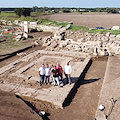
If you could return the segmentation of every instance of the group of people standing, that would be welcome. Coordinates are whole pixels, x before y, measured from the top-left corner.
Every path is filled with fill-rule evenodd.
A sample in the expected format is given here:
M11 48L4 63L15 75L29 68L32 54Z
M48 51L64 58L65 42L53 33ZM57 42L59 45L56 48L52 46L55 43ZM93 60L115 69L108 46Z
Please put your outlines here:
M63 85L64 87L64 85L69 83L70 85L72 83L71 79L71 75L72 69L70 64L69 63L68 61L64 67L64 71L62 67L58 62L57 65L58 66L53 65L49 66L47 63L46 66L43 64L42 65L39 69L40 83L39 81L40 87L44 82L46 85L51 83L51 81L54 85L55 87L56 85L60 86L60 79L62 81ZM66 84L63 78L63 72L65 75L67 83L66 81Z

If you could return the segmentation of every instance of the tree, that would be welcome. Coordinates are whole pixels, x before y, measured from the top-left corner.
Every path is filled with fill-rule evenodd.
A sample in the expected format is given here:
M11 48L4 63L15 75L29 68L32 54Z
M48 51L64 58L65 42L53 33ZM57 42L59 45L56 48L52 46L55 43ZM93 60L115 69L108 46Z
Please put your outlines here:
M61 11L64 13L70 13L71 12L70 9L66 8Z
M22 12L21 8L15 8L14 13L15 11L16 15L18 15L20 18L22 14Z
M33 6L32 9L33 12L38 12L38 7L37 6Z
M21 17L21 15L26 16L24 17L29 16L30 16L31 10L30 8L16 8L14 12L17 14L15 15L19 15L17 16Z
M107 13L119 13L119 9L115 8L106 8Z
M26 17L26 16L30 16L31 10L30 8L22 8L22 15Z

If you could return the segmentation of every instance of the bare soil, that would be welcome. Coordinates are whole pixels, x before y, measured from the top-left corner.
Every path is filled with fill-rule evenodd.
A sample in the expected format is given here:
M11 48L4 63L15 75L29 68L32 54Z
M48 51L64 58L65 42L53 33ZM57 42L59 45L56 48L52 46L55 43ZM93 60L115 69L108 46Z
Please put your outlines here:
M100 58L92 58L93 61L90 67L86 73L87 74L82 75L77 83L75 87L76 88L74 92L66 102L65 104L66 104L64 109L56 109L52 104L40 101L35 100L30 98L26 98L22 97L18 98L17 99L14 93L9 93L1 91L0 92L0 119L3 120L38 120L36 119L45 120L91 120L94 118L97 107L98 102L101 88L104 77L104 75L106 68L107 59L106 57L102 57ZM47 114L45 118L41 118L35 111L38 107L40 110L44 110ZM16 59L17 56L15 56L2 62L1 63L2 65L10 62ZM36 50L41 48L37 47L31 49L33 50L34 49ZM5 76L1 78L6 80L6 76ZM27 50L26 52L30 52L31 50ZM33 113L34 111L34 115Z
M117 26L115 25L119 26L120 25L120 21L119 18L120 20L120 15L118 14L109 14L105 13L103 14L99 13L95 14L97 13L93 14L92 13L82 14L71 14L65 13L63 14L56 14L50 15L48 19L57 21L61 21L61 22L65 21L69 22L73 22L73 24L74 24L87 27L102 27L109 28L113 26Z
M62 110L54 110L54 112L52 113L50 112L51 114L49 118L52 120L85 120L93 120L94 118L98 103L101 87L104 78L104 74L106 69L107 58L99 59L92 60L94 61L93 62L91 66L87 72L85 76L86 77L81 77L78 83L77 82L78 86L77 87L75 96L73 96L73 99L71 101L69 106L67 106Z
M3 92L5 91L0 91L0 120L40 120L40 116L34 112L34 113L33 115L33 110L28 106L25 104L25 102L17 98L16 97L13 93ZM30 105L29 101L28 104L29 105Z
M44 120L91 120L94 118L97 107L98 102L102 83L104 78L104 74L106 69L107 58L106 57L103 57L99 58L92 58L92 63L86 74L82 75L77 83L76 82L75 90L72 95L70 95L66 101L64 109L56 109L52 104L40 101L35 100L31 98L19 97L18 98L13 94L15 93L10 93L2 91L0 91L0 120L39 120L37 119ZM15 56L0 62L0 67L1 67L14 61L18 59L18 56ZM41 118L38 114L39 113L34 111L38 109L43 110L47 113L45 117ZM39 33L33 33L33 35L37 37L36 38L44 36L51 35L51 33L43 33L37 34ZM35 47L25 51L28 55L31 51L35 50L44 49L40 46L36 46L38 47ZM0 80L0 82L7 79L13 81L13 79L8 75L6 76L2 76ZM34 86L39 87L38 83L35 83ZM42 86L46 88L50 86ZM6 50L6 55L8 52L8 50ZM3 41L2 44L4 43Z
M35 40L37 40L41 38L47 37L48 36L52 36L53 34L49 32L34 32L29 34L31 35L29 36L33 36L33 38L29 38L25 40L17 41L13 41L13 40L15 36L13 35L5 35L5 36L4 40L3 38L0 38L0 41L3 41L1 42L0 43L0 59L1 59L8 56L14 52L19 50L22 49L23 49L30 46L34 45Z

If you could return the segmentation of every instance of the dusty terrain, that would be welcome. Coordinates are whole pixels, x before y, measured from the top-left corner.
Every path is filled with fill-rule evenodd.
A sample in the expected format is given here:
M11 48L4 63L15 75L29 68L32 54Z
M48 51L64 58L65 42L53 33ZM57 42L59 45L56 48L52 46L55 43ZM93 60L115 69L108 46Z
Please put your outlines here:
M18 50L23 49L30 46L34 45L35 40L37 40L39 38L43 38L47 36L52 36L53 34L49 32L33 32L35 33L30 33L31 36L33 36L33 38L28 38L27 40L17 41L13 40L15 37L15 35L13 35L5 34L4 38L0 37L0 60L5 57L7 57L11 55L11 53L15 52L16 51L20 51Z
M94 118L98 103L101 87L103 81L104 75L106 68L107 58L101 57L103 58L92 58L91 65L85 72L86 72L86 74L82 74L79 79L79 80L75 85L74 90L66 100L64 104L64 109L56 109L56 107L52 104L37 100L28 97L19 96L21 97L16 97L14 93L15 92L8 92L0 91L0 119L5 120L24 120L37 120L35 119L45 120L90 120ZM27 87L36 87L41 90L41 88L36 80L32 85L30 82L26 83L23 79L18 78L9 76L9 73L4 76L0 76L0 82L8 81L9 82L11 81L15 83L19 82ZM0 63L0 67L2 67L11 63L21 57L16 55L8 59L4 60ZM43 110L47 113L45 117L41 118L35 110L39 108L40 111ZM25 51L25 53L29 54L33 51L39 50L44 48L38 46L33 48L32 48ZM39 33L34 33L34 36L39 37L48 35L52 35L49 33L43 33L37 34ZM26 62L21 67L21 61L18 65L19 68L24 67L27 63L31 62L30 61ZM50 64L54 62L54 60L50 59ZM45 88L50 87L44 85L43 88ZM8 52L6 49L6 56ZM33 58L35 59L38 57L36 56ZM14 72L14 69L10 71ZM49 61L45 61L45 63L47 62ZM27 72L25 72L26 76ZM36 74L38 73L34 73L32 74ZM4 42L1 43L4 44ZM30 43L31 45L31 40ZM10 53L12 52L11 50Z
M1 98L3 102L0 102L0 106L3 106L2 108L0 117L5 120L7 120L12 117L12 119L20 119L33 120L38 118L39 117L39 119L50 120L48 119L55 120L90 120L94 118L97 107L100 91L103 80L104 75L106 68L107 58L100 58L98 59L93 59L93 61L90 68L88 70L86 74L81 76L75 87L76 88L74 92L73 91L73 96L70 96L70 99L67 100L65 104L66 104L66 107L63 109L56 109L53 105L39 101L34 100L29 98L24 98L24 97L21 99L15 97L14 93L9 93L1 92ZM31 111L35 113L35 110L39 107L40 110L44 110L47 114L46 118L42 118L38 116L38 114L34 114L29 111L33 110ZM16 59L17 59L17 56L15 56L11 58L1 62L1 66L4 66L7 62L7 64ZM3 79L1 80L9 79L10 81L10 77L9 76L5 76L1 78ZM16 101L18 105L17 109L21 112L17 112L16 110L16 106L17 106L14 101ZM38 48L31 48L33 49L26 51L29 52L35 49L41 49L37 47ZM24 110L25 108L24 113L20 113ZM37 82L35 87L40 87L38 86L37 86ZM2 105L5 103L10 103L8 104ZM21 119L21 114L24 117L22 118ZM28 119L25 115L29 116ZM29 105L32 108L28 108ZM12 106L12 111L10 110L11 108ZM12 114L12 116L9 115ZM28 103L30 104L25 104Z
M5 91L0 91L0 120L36 120L40 119L39 115L31 113L32 111L32 109L28 106L21 100L17 98L16 97L13 93L3 92Z
M118 14L104 14L98 13L96 14L88 13L86 14L54 14L48 17L50 18L47 19L58 21L62 21L73 22L73 24L74 24L87 27L102 27L109 28L116 25L119 26L120 24L119 18L120 20L120 15Z

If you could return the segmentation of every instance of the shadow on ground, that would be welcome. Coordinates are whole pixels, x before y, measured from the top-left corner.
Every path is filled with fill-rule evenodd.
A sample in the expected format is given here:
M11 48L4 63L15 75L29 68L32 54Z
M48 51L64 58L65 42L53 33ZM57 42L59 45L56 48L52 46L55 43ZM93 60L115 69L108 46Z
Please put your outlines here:
M33 114L37 113L43 120L51 120L47 117L51 115L49 113L45 113L45 115L39 115L39 112L36 107L33 106L30 102L25 100L21 97L17 95L15 96L20 99L25 103L28 105L26 106L29 106L32 110L33 111L29 111Z
M32 45L28 47L22 49L9 54L0 55L0 57L2 57L4 58L0 58L0 62L7 59L12 57L16 55L18 53L22 52L31 48L32 48Z
M86 80L84 79L86 74L88 70L92 64L92 60L90 60L88 64L86 66L84 70L81 74L74 86L69 93L67 97L64 102L63 101L62 107L66 107L70 105L78 90L78 89L81 85L88 84L89 84L96 81L100 80L100 78L96 79L92 79ZM73 77L73 79L74 79L74 78ZM75 79L76 79L76 78L75 77Z

